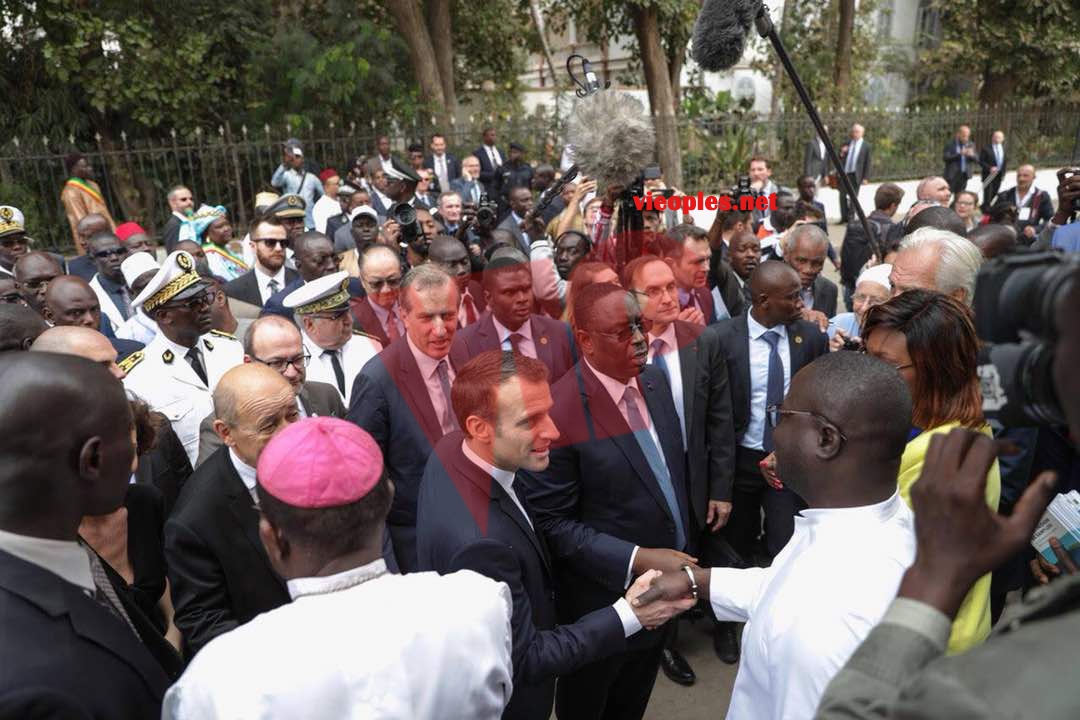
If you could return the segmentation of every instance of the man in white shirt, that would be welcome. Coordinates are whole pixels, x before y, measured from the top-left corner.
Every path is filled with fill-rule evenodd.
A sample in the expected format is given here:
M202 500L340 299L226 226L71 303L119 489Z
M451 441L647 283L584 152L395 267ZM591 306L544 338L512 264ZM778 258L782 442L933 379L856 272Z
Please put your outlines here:
M325 193L322 183L317 176L306 170L303 149L298 139L290 138L284 144L282 162L275 171L271 179L271 185L284 195L295 194L301 197L305 203L304 229L314 229L315 225L313 212L316 201Z
M867 183L870 173L870 146L864 139L865 130L863 126L857 123L852 125L850 132L850 140L840 149L840 156L844 171L851 181L854 190L857 194L861 185ZM847 193L841 190L840 197L842 222L847 223L849 216L849 207Z
M910 428L911 402L905 383L890 366L864 354L838 352L823 356L797 374L782 405L769 409L769 422L775 426L778 476L809 505L797 518L795 535L767 569L690 568L653 579L653 588L634 602L646 603L653 597L669 600L684 597L707 598L717 619L747 621L742 640L742 658L727 717L736 720L759 718L793 720L812 718L825 687L887 610L903 574L915 557L914 517L898 494L896 478Z
M229 297L261 308L271 296L299 278L299 274L285 266L286 253L289 246L288 233L280 221L270 216L256 224L251 230L251 240L255 248L255 262L252 269L224 285L225 294Z
M431 169L438 181L439 192L444 193L450 191L452 182L461 176L460 165L457 158L446 152L446 139L442 134L436 133L431 136L430 147L431 153L425 158L423 167Z
M345 403L350 398L354 379L366 363L382 350L382 345L374 337L353 330L349 304L349 277L347 271L340 271L310 281L295 290L284 298L283 305L294 310L301 327L304 348L311 358L307 371L309 379L335 386Z
M511 695L511 599L508 587L467 570L442 577L434 573L390 575L381 556L383 530L393 494L380 451L371 436L348 422L332 418L310 418L278 433L259 457L257 494L261 515L258 535L276 571L286 580L291 602L210 643L166 696L162 717L169 719L340 717L498 719Z

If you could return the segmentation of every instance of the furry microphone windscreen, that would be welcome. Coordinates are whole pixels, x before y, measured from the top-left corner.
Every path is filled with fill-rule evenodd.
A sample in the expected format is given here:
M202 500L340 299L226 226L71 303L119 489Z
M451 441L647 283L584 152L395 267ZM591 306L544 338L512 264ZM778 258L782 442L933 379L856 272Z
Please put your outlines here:
M693 30L691 56L706 71L719 71L733 67L741 58L744 51L746 38L762 5L763 0L705 0Z
M578 101L567 121L566 137L573 150L573 158L582 173L597 180L601 188L611 185L628 185L634 181L644 168L652 163L655 141L655 134L652 121L642 102L628 93L604 89Z

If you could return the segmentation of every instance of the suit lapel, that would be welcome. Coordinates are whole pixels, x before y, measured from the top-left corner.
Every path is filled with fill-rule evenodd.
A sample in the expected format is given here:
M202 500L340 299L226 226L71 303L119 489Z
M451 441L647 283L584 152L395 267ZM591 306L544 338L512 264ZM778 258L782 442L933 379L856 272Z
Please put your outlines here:
M478 322L478 326L476 331L477 345L476 354L488 351L501 349L501 344L490 313L484 313Z
M554 357L555 349L555 344L548 335L545 328L537 321L538 317L534 315L530 320L533 343L537 354L537 358L542 362L550 369L556 368L557 364Z
M736 327L738 331L738 341L736 345L734 357L737 364L735 370L737 374L736 380L740 385L743 395L743 400L748 403L750 396L749 339L749 331L746 313L735 319Z
M698 344L697 337L693 336L677 321L675 327L676 341L678 345L678 358L682 382L684 411L684 416L688 427L692 420L694 409L696 376L698 372Z
M441 424L436 415L427 387L426 380L421 373L406 340L402 339L399 345L398 373L395 379L398 389L404 397L414 417L424 433L429 443L433 446L443 434Z
M787 328L789 351L791 366L790 372L792 377L801 369L805 361L805 355L803 347L806 343L806 333L799 327L799 323L794 323Z
M527 522L520 509L516 507L513 501L500 485L492 479L491 483L492 497L504 514L506 514L529 540L534 549L540 557L543 566L550 577L552 573L545 546L535 530Z
M233 465L227 447L217 451L219 455L218 461L222 466L222 489L228 497L228 507L246 539L271 573L284 588L285 586L270 563L258 534L259 516L255 508L255 502L247 488L243 483Z

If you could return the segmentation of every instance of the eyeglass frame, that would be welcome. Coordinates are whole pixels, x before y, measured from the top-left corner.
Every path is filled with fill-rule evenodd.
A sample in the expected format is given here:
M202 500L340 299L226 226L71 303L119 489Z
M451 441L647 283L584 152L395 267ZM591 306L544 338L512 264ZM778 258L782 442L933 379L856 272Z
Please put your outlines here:
M796 415L813 417L833 427L843 442L847 442L846 436L841 428L833 421L823 414L812 411L792 410L783 409L780 405L773 404L766 408L766 420L774 430L778 426L783 416L788 415Z
M277 238L261 238L257 239L253 239L253 243L262 243L267 249L272 250L276 248L280 244L283 250L288 250L291 246L291 242L289 238L285 238L281 239Z
M96 251L92 253L93 257L97 259L104 259L108 257L125 255L129 254L127 248L121 247L106 250Z
M678 301L678 285L673 281L664 287L653 287L645 290L631 289L631 291L634 295L643 296L651 300L659 299L663 294L667 294ZM655 296L649 294L650 289L655 292Z
M601 330L593 330L597 333L613 339L618 342L629 342L633 340L634 334L634 330L637 330L643 337L647 337L647 331L641 319L640 318L635 321L628 322L628 327L630 331L630 336L623 340L620 336L624 332L623 328L616 332Z
M284 372L289 365L293 366L297 371L304 370L308 367L312 356L305 349L302 354L291 358L269 361L253 356L252 359L267 366L279 374ZM297 361L302 361L302 366L297 364Z
M182 309L194 312L201 306L210 307L215 300L217 292L213 288L209 287L201 293L181 301L170 301L159 307L162 309ZM195 305L196 301L202 301Z
M391 290L399 289L403 280L403 276L399 275L395 278L391 277L385 278L380 278L369 280L363 277L363 284L370 287L373 292L380 292L384 286Z

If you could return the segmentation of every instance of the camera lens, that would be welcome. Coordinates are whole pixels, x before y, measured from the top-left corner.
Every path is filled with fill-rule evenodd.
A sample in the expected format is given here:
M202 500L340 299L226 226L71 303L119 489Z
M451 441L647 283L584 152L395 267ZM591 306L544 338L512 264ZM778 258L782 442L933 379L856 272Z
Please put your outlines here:
M992 346L989 351L991 363L980 365L979 371L984 413L990 416L995 415L1005 426L1064 425L1066 420L1053 383L1052 368L1054 353L1052 346L1042 343L1013 343Z

